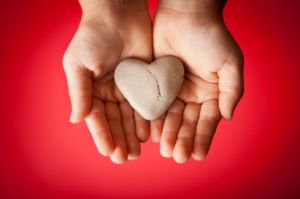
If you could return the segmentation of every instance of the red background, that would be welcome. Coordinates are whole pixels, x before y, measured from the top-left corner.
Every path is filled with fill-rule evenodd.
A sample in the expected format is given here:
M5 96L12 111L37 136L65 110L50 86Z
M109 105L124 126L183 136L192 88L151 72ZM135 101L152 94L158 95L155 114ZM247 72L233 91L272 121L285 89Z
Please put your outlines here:
M300 84L299 76L300 26L299 1L259 0L243 1L229 0L225 10L225 22L245 53L245 94L235 113L234 119L230 122L222 121L218 129L207 159L201 162L190 161L183 165L178 165L171 159L164 159L159 155L159 145L148 142L142 146L142 154L139 160L129 162L121 166L111 163L109 159L99 155L85 124L72 125L68 122L70 110L66 81L61 64L63 54L79 23L81 12L77 1L72 0L23 1L12 0L0 2L0 45L1 49L0 58L1 62L0 75L0 119L1 124L0 143L1 162L0 167L0 198L87 198L138 198L142 197L203 198L300 198L300 154L299 104L300 100L299 88ZM150 1L152 13L157 1Z

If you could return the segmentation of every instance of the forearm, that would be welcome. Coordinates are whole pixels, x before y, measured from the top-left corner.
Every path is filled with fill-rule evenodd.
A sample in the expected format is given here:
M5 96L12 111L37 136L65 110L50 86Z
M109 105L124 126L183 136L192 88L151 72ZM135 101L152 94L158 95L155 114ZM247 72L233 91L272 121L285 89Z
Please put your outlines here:
M81 6L84 18L85 17L101 15L102 13L109 14L115 13L121 11L129 11L143 9L147 8L147 1L145 0L79 0L79 2Z
M159 7L157 8L165 8L170 9L181 12L213 12L221 14L224 7L227 1L228 0L160 0L159 3Z

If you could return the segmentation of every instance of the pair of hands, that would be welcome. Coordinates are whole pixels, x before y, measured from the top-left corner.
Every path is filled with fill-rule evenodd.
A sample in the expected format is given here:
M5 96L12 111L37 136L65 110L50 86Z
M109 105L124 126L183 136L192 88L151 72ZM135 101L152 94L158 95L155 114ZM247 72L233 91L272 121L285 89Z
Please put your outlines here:
M221 12L222 6L213 0L200 1L194 0L189 1L179 0L174 1L166 0L161 0L158 7L153 24L153 29L147 6L147 2L143 0L112 1L98 0L81 1L83 13L80 25L64 56L63 63L68 83L72 107L71 122L75 123L85 120L100 153L105 156L109 156L114 163L122 163L129 159L136 159L140 153L140 142L146 141L150 136L154 142L160 142L160 152L163 157L173 157L176 162L181 163L186 162L191 156L196 160L202 160L207 153L215 131L221 118L230 119L234 109L243 93L243 56L238 46L224 25ZM185 66L185 78L179 94L164 116L154 121L146 121L136 112L131 107L114 84L113 74L115 68L119 61L127 57L135 57L150 62L155 58L170 54L181 59Z

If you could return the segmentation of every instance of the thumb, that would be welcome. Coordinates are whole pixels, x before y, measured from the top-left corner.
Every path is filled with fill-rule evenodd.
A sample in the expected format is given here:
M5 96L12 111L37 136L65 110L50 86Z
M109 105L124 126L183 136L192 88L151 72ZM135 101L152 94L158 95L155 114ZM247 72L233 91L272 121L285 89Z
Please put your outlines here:
M71 102L72 108L72 112L70 118L70 122L74 123L78 123L81 121L87 116L90 111L92 102L92 72L87 69L81 66L76 65L72 65L68 63L64 63L64 68L67 79L68 86L69 90L69 94Z
M239 61L228 59L222 67L218 72L219 80L219 92L220 90L219 99L219 106L221 114L225 119L231 119L235 108L242 96L244 91L243 74L243 59L240 59Z

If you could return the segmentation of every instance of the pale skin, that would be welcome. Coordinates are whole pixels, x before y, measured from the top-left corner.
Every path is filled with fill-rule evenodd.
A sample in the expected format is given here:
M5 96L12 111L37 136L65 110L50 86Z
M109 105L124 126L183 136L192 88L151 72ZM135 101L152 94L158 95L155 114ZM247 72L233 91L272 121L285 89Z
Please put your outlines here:
M152 36L151 23L147 9L146 2L137 0L123 1L89 0L80 1L83 13L82 19L79 27L64 56L63 63L67 79L72 107L70 122L77 123L85 120L97 147L100 153L105 156L109 156L112 161L116 163L123 163L129 159L136 159L140 153L140 142L148 140L149 134L149 122L145 120L131 108L114 84L113 76L113 72L118 62L127 57L134 57L148 61L152 61Z
M209 149L214 133L221 118L231 119L235 107L243 94L243 56L240 49L228 31L223 22L222 15L222 6L220 2L215 0L190 1L178 0L174 1L168 0L161 0L154 19L153 34L154 53L155 57L160 57L166 55L173 55L178 57L185 63L185 79L181 90L177 98L171 107L164 118L151 122L151 136L154 141L160 142L160 151L162 156L167 157L173 157L176 162L183 163L187 161L191 156L196 160L202 160L206 155Z
M100 153L105 156L109 156L114 163L123 163L129 159L136 159L140 153L140 142L147 141L150 132L153 141L160 142L160 151L163 157L173 157L176 162L181 163L186 162L191 156L196 160L201 160L206 156L216 128L221 118L230 119L234 109L243 93L243 57L241 51L223 24L220 3L215 0L172 0L161 0L158 7L152 29L146 1L138 0L93 0L85 1L80 1L83 13L82 19L78 30L66 51L63 62L68 84L72 107L71 122L76 123L85 120ZM181 90L177 98L170 107L166 114L159 119L151 122L144 120L138 113L133 110L116 87L113 80L113 72L118 62L127 57L136 57L151 63L153 57L159 57L165 55L174 55L181 59L185 65L185 79Z

